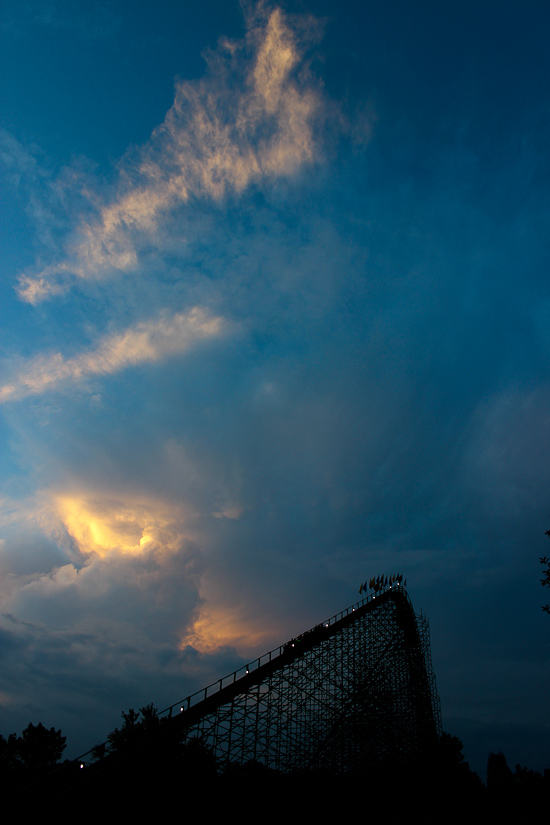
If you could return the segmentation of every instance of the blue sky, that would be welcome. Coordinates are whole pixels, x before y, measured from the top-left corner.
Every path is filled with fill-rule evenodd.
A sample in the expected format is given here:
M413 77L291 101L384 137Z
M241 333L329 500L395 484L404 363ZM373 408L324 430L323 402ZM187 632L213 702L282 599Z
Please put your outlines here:
M128 706L168 704L356 600L359 582L381 572L404 571L414 605L428 614L445 730L464 739L466 756L481 773L489 750L504 750L511 764L550 767L548 697L550 631L537 558L548 551L550 469L548 111L548 5L543 2L370 2L204 3L38 2L4 3L0 19L2 73L1 190L0 514L1 626L0 730L5 734L37 721L63 728L74 755L105 736Z

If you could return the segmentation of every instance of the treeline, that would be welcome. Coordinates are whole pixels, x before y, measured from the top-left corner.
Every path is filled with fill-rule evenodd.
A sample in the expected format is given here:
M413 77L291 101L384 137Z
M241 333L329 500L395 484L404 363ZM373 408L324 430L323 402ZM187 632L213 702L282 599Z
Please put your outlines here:
M212 751L199 739L188 739L179 719L161 718L152 704L142 708L122 713L122 724L110 733L105 744L94 747L89 764L61 759L66 743L60 731L30 724L20 736L0 737L0 767L5 801L14 813L42 813L47 809L83 810L91 816L174 816L174 804L184 814L194 799L202 814L225 813L232 809L267 817L292 810L298 816L341 817L342 813L383 816L391 821L412 815L426 822L462 823L515 822L545 815L550 794L550 771L543 775L519 766L512 773L503 754L490 754L486 786L464 760L460 739L444 733L432 750L411 761L385 761L360 772L335 775L323 771L283 774L255 762L220 770Z
M61 730L56 731L53 727L49 730L40 723L35 726L31 722L19 737L14 733L9 735L7 740L0 734L0 769L3 773L41 770L50 768L57 764L61 758L66 745L66 737L62 736Z

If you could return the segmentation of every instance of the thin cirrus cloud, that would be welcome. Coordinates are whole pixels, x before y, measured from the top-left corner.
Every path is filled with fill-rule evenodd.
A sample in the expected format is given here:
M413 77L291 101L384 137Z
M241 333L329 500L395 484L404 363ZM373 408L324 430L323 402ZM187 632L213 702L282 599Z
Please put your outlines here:
M46 392L63 383L73 383L89 376L109 375L131 366L158 361L170 356L182 353L199 341L219 337L227 327L227 323L220 317L212 317L203 308L196 307L185 313L179 313L159 320L143 322L118 334L106 336L94 350L88 351L71 358L65 358L59 353L33 358L12 381L0 387L0 403L17 400Z
M177 81L174 104L142 150L136 168L123 167L117 198L110 203L101 205L95 218L81 222L61 261L53 263L34 273L23 273L19 279L18 295L32 305L64 291L73 279L97 279L118 272L127 272L138 267L142 245L159 245L158 224L172 210L194 199L212 199L218 201L230 193L240 193L252 183L291 175L316 158L315 126L322 109L321 93L302 65L303 46L316 35L317 25L310 21L302 24L300 32L294 31L278 8L268 13L261 4L249 17L246 36L242 42L221 41L218 50L208 58L209 72L203 80L190 82Z

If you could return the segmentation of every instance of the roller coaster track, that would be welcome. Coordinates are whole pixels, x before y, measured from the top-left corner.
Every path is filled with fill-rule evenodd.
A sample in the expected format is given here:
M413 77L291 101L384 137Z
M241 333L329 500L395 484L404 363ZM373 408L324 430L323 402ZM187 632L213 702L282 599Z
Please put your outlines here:
M129 812L158 816L159 787L182 780L181 771L194 775L203 789L212 787L212 772L255 762L284 773L310 772L312 779L322 777L323 793L314 792L319 804L324 806L327 774L329 786L337 774L364 777L370 768L389 767L392 778L396 767L429 753L441 734L440 706L431 665L428 624L424 616L415 614L405 587L396 584L375 595L370 595L335 616L150 718L151 726L139 725L122 747L97 746L78 760L68 761L45 773L16 775L8 804L13 806L15 822L24 806L26 811L42 815L45 805L80 805L83 799L96 816L115 810L127 818ZM194 774L191 758L199 768ZM311 799L304 797L311 812Z
M364 769L387 759L409 759L429 748L441 733L440 705L431 664L428 623L424 616L416 615L404 587L395 585L376 595L371 595L319 625L161 712L180 728L183 740L198 737L213 751L220 766L256 761L283 772L323 768L335 772Z

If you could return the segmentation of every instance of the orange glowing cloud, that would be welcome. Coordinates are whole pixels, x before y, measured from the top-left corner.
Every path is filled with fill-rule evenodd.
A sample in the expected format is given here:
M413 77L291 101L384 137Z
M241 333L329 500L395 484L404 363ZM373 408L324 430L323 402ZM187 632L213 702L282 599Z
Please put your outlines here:
M174 512L174 509L160 502L140 502L88 496L59 494L54 499L54 507L60 520L71 537L77 544L81 552L88 554L96 554L103 557L111 553L130 555L139 555L153 548L175 553L180 547L183 537L181 523L183 514Z
M255 656L264 652L277 635L276 630L272 625L265 627L260 627L256 618L248 617L237 607L207 602L202 608L190 631L181 639L180 648L182 649L189 645L201 652L212 653L227 645L238 649L240 653Z

